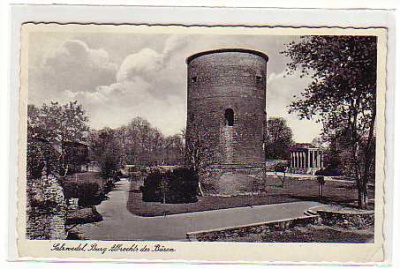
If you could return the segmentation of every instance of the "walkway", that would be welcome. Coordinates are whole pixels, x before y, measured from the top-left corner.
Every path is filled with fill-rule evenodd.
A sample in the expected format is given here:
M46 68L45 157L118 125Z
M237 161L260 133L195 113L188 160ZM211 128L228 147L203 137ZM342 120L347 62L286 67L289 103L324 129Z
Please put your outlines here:
M103 221L97 223L82 225L81 230L85 236L93 240L185 240L187 232L190 232L255 223L259 222L277 220L286 218L303 216L305 211L309 208L320 204L316 202L300 202L237 208L172 215L164 217L141 217L131 214L126 208L129 192L129 182L125 181L116 182L116 188L108 194L109 199L97 206L97 210L103 217Z

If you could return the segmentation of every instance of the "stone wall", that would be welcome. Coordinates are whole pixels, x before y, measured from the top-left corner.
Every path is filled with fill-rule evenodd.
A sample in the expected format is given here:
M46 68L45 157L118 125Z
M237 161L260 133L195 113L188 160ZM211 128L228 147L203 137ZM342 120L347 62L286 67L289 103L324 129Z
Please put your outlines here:
M65 201L62 187L60 185L56 177L52 175L44 175L40 178L36 179L28 179L27 186L27 226L26 235L28 239L43 239L47 240L64 239L66 238L65 224L67 207Z
M297 218L275 221L239 226L213 230L203 231L187 233L187 238L191 241L223 241L230 238L235 238L249 234L254 234L269 233L277 231L282 231L286 230L295 226L303 226L311 224L318 224L318 216L305 216Z
M362 229L366 229L374 226L374 211L368 212L362 212L358 213L354 212L349 213L341 212L331 212L322 210L318 210L317 213L320 217L320 222L325 225L332 226L339 226L345 228Z
M250 194L254 194L262 192L265 190L265 167L261 165L212 165L207 167L206 167L200 175L200 180L203 190L206 195L229 195Z

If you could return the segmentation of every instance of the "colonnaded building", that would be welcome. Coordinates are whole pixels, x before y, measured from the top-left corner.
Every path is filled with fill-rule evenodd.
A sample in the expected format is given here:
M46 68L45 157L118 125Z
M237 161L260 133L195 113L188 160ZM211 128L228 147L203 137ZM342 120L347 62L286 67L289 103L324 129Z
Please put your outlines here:
M204 191L210 194L223 194L254 193L264 189L265 179L265 165L264 142L266 119L266 77L268 56L262 52L245 49L222 49L201 52L188 57L187 61L188 69L188 82L186 144L189 153L188 159L202 167L200 177Z
M298 143L290 149L291 155L290 162L291 172L298 173L302 173L313 174L317 171L323 168L324 164L323 163L323 152L319 147L314 147L308 143Z

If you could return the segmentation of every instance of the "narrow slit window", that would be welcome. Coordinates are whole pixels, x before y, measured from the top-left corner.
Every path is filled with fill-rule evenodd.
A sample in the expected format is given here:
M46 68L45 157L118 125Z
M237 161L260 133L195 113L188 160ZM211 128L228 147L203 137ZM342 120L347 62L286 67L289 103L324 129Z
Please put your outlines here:
M233 126L234 124L234 111L231 109L226 109L225 112L225 126Z
M197 82L197 76L193 76L191 79L192 84L193 83Z

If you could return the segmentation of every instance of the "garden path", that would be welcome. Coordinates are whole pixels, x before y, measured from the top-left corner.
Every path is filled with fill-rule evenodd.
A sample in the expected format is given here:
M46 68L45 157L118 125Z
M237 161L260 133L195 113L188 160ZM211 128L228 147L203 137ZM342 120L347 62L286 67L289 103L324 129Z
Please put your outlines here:
M142 217L134 215L127 210L127 204L129 193L129 181L122 180L116 183L115 189L108 194L109 199L104 201L96 207L98 212L103 216L103 221L96 223L81 225L81 230L86 237L95 240L185 240L187 232L190 232L255 223L303 216L305 211L312 207L320 204L316 202L298 202L226 209L202 212L197 212L156 217Z

